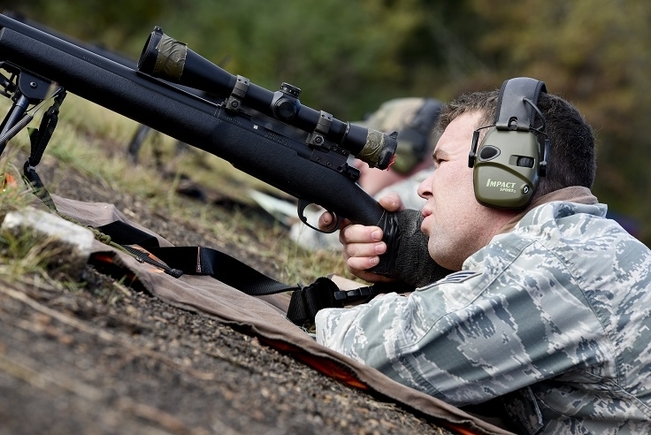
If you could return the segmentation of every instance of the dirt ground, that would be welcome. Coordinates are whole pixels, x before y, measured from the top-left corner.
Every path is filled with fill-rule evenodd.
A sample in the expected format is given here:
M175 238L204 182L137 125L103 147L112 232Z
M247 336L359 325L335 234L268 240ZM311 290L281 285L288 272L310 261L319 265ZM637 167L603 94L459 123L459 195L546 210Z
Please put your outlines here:
M0 434L269 434L445 434L451 433L407 409L342 384L259 342L256 338L221 324L206 316L172 307L137 288L126 287L87 267L82 276L87 285L82 292L32 277L16 282L0 283ZM201 244L219 248L219 241L190 226L171 221L164 210L152 210L145 199L109 190L92 179L66 169L57 189L58 194L74 199L112 202L142 224L177 244ZM262 261L250 265L266 271L271 268Z

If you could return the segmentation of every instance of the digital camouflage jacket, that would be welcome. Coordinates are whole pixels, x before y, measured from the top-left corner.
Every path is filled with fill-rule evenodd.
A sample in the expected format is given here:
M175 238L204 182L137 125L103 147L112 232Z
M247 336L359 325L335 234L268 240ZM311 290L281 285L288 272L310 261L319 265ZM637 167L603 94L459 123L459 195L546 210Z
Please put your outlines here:
M489 244L466 260L461 271L405 296L389 294L352 308L322 310L317 315L317 340L327 346L376 368L395 380L457 406L478 404L500 397L508 416L504 420L511 430L525 434L610 434L651 433L651 251L614 221L606 218L606 205L600 204L584 188L567 188L529 210L509 231L495 236ZM552 199L582 196L581 202Z

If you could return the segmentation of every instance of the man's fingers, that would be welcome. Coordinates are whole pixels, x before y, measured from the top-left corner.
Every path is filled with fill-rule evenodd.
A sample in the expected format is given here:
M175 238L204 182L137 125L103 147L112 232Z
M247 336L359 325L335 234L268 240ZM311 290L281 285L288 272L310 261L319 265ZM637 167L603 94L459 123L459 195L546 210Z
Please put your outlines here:
M342 244L359 243L372 243L381 241L383 236L381 228L374 226L367 226L356 224L346 226L340 232L340 240Z
M332 224L334 220L334 218L330 212L325 212L320 215L320 216L318 220L318 227L321 229L329 228Z
M346 258L359 257L375 257L381 255L385 253L387 248L386 244L383 242L379 242L375 243L350 243L345 245L344 250Z
M340 231L340 240L343 246L343 253L349 268L356 270L364 270L373 267L379 263L379 256L386 252L387 246L382 240L383 233L379 227L358 225L350 225Z
M320 215L317 224L319 229L323 231L330 231L342 228L350 223L350 221L346 219L340 219L338 223L333 215L329 212L326 211ZM334 225L338 225L335 228Z
M376 263L369 266L369 263L358 262L357 259L350 259L347 263L348 268L352 274L359 278L372 283L381 282L389 282L394 281L394 279L381 275L376 274L368 271L366 266L373 267ZM363 268L359 269L354 266L359 266Z
M378 200L379 204L385 209L390 212L394 212L402 210L404 206L398 194L394 193L390 193Z
M369 282L392 281L388 278L368 271L379 264L381 255L386 253L387 247L386 243L382 241L383 233L379 227L375 226L349 225L340 231L340 239L343 245L343 254L348 268L352 274L360 278Z
M354 257L354 256L347 259L346 263L352 273L365 271L375 266L379 263L379 256L374 256Z

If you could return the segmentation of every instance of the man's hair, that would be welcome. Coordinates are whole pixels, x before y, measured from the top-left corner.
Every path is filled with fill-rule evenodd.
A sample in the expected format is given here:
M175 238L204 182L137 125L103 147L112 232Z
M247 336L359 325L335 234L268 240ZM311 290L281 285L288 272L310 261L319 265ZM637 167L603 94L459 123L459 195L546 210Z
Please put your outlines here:
M545 131L551 142L548 159L547 176L541 177L535 196L537 197L568 186L582 186L591 188L594 182L596 174L596 164L595 141L592 128L574 106L560 97L546 93L540 93L537 106L545 118L546 124ZM445 105L440 116L438 128L442 131L456 118L462 114L479 111L482 115L477 128L494 124L497 108L499 90L485 92L478 92L461 95L449 104ZM470 151L470 142L467 147Z

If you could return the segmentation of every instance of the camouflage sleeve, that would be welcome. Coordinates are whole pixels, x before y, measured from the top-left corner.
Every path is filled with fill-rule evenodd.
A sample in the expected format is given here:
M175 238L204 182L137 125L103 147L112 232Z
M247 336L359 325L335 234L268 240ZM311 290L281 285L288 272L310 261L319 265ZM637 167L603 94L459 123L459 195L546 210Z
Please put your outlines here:
M530 283L517 283L503 275L500 280L491 280L489 275L460 271L433 285L419 290L408 297L391 294L350 310L323 310L317 314L317 340L327 346L376 368L397 381L459 406L485 401L531 383L549 373L567 369L579 361L570 354L578 352L579 341L585 341L585 351L590 352L602 348L603 344L591 342L600 328L590 312L578 301L572 302L571 318L584 317L584 328L573 332L572 338L559 334L548 335L553 329L548 315L542 311L545 304L553 305L555 295L528 293L543 277L530 277ZM564 350L552 359L549 354L551 349ZM573 298L570 292L563 292L563 298ZM525 274L526 268L510 272ZM590 358L599 358L595 352Z
M611 349L600 323L588 305L574 278L561 261L538 244L511 237L515 246L505 243L493 243L481 253L482 272L464 271L455 273L406 297L390 294L351 309L326 309L317 314L317 341L357 360L374 367L397 381L458 406L483 402L582 365L598 366L609 359Z

